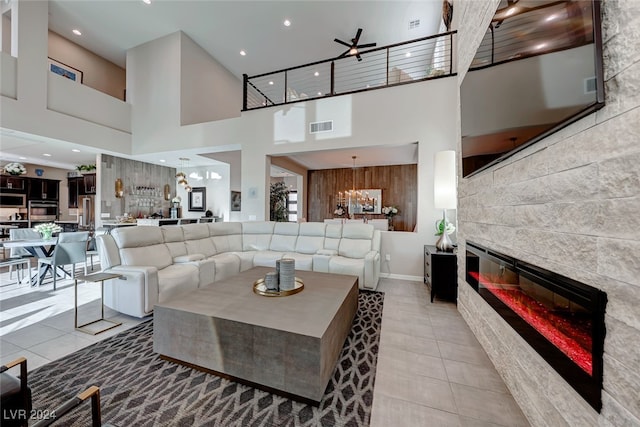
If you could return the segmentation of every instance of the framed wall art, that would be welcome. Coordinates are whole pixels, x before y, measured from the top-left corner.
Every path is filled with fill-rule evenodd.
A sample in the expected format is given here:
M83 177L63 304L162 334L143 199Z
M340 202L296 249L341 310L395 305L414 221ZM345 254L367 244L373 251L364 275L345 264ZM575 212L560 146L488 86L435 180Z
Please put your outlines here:
M189 211L204 212L206 204L206 187L194 187L190 193L189 191L188 209Z
M48 67L49 71L55 74L59 75L77 83L82 84L83 78L83 72L75 68L68 65L55 60L51 58L48 58Z
M241 192L237 191L231 191L230 208L231 211L241 211Z

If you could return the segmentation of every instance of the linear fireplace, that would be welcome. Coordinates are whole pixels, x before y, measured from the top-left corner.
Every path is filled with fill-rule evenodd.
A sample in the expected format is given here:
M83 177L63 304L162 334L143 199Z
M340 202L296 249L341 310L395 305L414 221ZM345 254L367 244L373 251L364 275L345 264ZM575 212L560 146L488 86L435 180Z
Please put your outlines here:
M488 249L474 243L467 242L466 261L466 282L506 321L593 407L599 412L602 406L601 399L603 360L603 351L605 332L604 317L606 302L606 294L598 289Z

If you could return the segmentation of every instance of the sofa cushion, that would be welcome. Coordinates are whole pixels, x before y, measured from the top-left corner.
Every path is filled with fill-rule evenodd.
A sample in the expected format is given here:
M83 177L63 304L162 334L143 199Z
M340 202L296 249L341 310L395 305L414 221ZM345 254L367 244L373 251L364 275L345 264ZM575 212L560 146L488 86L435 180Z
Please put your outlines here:
M342 231L343 225L341 224L326 224L326 231L324 245L324 249L334 250L338 250L338 249L342 235Z
M276 222L270 222L257 221L253 222L246 222L242 224L243 238L243 251L267 250L269 249L275 223Z
M363 288L364 284L364 261L361 259L355 259L338 256L330 257L329 264L329 273L351 275L358 276L358 282L359 288Z
M242 224L238 222L226 223L220 222L218 223L209 223L208 225L211 238L218 252L221 253L238 251L242 251Z
M260 266L271 267L275 268L275 264L276 260L283 258L285 252L275 251L256 251L253 257L253 266Z
M274 233L271 239L270 246L270 250L283 252L290 251L295 251L295 247L299 231L299 224L295 223L277 222L274 227Z
M172 264L173 258L168 248L164 243L164 239L160 227L128 227L113 230L112 235L118 247L122 265L147 266L152 266L159 269L164 269Z
M161 226L160 228L163 235L163 239L169 250L173 258L182 257L187 255L187 250L184 241L184 236L182 227L170 226Z
M213 241L209 236L209 231L208 224L205 223L201 224L190 224L182 226L185 239L185 246L188 254L201 254L206 257L210 257L218 253Z
M191 264L175 264L158 271L158 302L164 302L179 294L197 289L199 282L199 270L198 266Z
M313 271L313 260L314 254L306 254L294 252L288 252L284 254L283 258L289 258L295 260L295 270Z
M215 264L215 276L213 281L219 281L240 273L241 263L240 257L233 253L221 253L210 258Z
M338 254L344 257L353 258L364 258L366 254L372 250L372 242L374 229L372 225L366 224L351 224L343 226L342 237L338 250Z
M314 254L319 250L323 249L324 245L326 226L324 223L301 223L300 226L298 238L296 244L295 252L302 254Z

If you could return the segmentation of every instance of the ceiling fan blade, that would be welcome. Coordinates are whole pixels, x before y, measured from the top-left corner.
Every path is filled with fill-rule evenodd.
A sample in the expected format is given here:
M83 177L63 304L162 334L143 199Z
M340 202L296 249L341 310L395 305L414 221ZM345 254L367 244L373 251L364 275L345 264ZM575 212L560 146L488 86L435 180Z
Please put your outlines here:
M351 48L352 46L352 45L345 42L336 38L333 40L338 43L348 47Z
M357 48L362 48L375 47L376 45L376 43L366 43L368 44L358 45Z
M362 61L362 59L360 55L361 54L356 54L356 57L358 61Z
M363 30L360 28L358 28L355 38L353 40L354 45L357 45L358 42L360 37Z

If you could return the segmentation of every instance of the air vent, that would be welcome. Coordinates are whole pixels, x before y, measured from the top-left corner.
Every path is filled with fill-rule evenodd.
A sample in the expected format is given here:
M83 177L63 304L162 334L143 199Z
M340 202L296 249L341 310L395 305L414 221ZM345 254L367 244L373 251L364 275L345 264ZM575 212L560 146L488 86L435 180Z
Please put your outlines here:
M324 132L329 132L333 131L333 121L325 121L323 122L314 122L310 123L310 132L311 134Z
M590 78L584 79L584 93L587 94L595 93L597 88L596 87L596 80L595 76Z
M420 20L418 19L413 20L409 21L409 27L408 25L409 30L415 29L419 27L420 25Z

